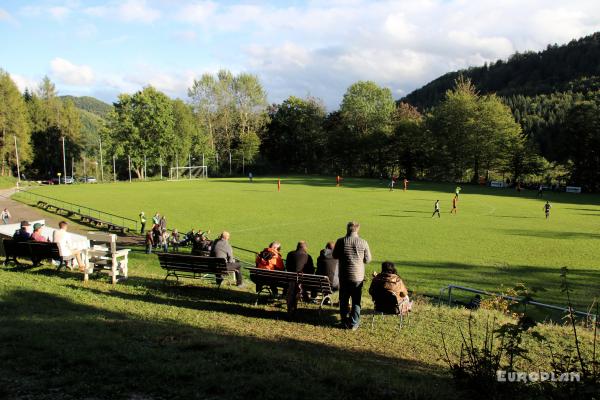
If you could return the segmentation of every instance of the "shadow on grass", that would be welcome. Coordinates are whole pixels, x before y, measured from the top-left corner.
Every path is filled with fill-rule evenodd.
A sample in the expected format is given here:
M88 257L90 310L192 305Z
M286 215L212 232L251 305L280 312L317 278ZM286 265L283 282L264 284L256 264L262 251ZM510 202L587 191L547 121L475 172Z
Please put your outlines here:
M345 348L302 340L303 332L298 332L299 339L246 336L222 327L206 328L153 315L137 316L77 303L65 296L73 295L70 289L63 295L29 290L4 291L0 297L0 358L0 398L88 398L101 399L124 398L191 398L271 399L312 397L321 399L334 398L376 398L380 399L455 398L451 383L439 367L365 350Z
M579 232L557 231L528 230L520 229L507 229L503 231L507 234L515 236L525 236L542 238L551 239L600 239L600 234L592 233Z

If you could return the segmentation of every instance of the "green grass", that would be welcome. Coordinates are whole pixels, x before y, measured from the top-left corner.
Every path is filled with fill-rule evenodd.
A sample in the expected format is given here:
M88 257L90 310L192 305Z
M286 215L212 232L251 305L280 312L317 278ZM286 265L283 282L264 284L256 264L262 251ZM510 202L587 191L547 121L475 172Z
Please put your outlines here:
M297 241L306 239L314 258L326 242L343 236L346 222L354 219L361 223L361 235L369 241L374 258L368 271L376 270L384 259L394 261L410 289L418 293L437 295L442 287L452 284L491 290L510 287L519 282L547 290L536 295L536 299L554 304L565 304L559 289L559 268L565 266L570 269L575 301L579 308L585 308L600 291L600 196L550 193L546 195L553 205L551 220L545 220L542 208L543 202L531 192L519 194L509 190L463 185L457 217L449 214L454 185L412 182L407 192L386 190L385 184L375 180L346 179L344 188L334 187L334 178L302 177L283 178L282 192L277 193L275 179L257 179L252 185L243 179L211 179L204 181L129 183L40 187L36 192L133 218L143 209L149 217L156 211L167 216L169 227L185 231L193 228L210 229L214 235L223 229L231 232L233 245L258 251L274 240L282 241L284 253L294 248ZM442 218L430 218L435 199L441 199ZM253 255L238 251L236 256L252 263Z
M0 189L13 188L16 184L17 180L15 177L9 176L0 176Z
M109 284L106 276L94 277L85 284L77 272L57 272L49 267L24 269L8 266L0 269L0 398L71 399L85 398L104 399L185 399L198 398L263 399L300 398L431 399L472 398L455 390L442 359L443 350L440 341L442 331L453 358L460 349L460 329L465 330L469 313L465 309L440 307L418 300L408 324L398 333L390 318L369 329L371 301L364 298L363 327L355 332L336 329L337 310L327 307L320 316L315 306L302 306L295 318L289 319L282 303L253 305L254 296L250 292L227 286L217 291L213 283L186 280L181 286L162 286L163 274L154 257L134 252L131 259L131 279L115 286ZM523 344L531 349L531 361L518 364L524 370L550 370L548 351L527 337ZM507 317L481 309L475 314L474 337L481 342L485 324L495 318L505 322ZM535 329L545 335L549 343L568 342L568 327L541 325ZM585 355L590 353L590 332L582 330L580 336Z

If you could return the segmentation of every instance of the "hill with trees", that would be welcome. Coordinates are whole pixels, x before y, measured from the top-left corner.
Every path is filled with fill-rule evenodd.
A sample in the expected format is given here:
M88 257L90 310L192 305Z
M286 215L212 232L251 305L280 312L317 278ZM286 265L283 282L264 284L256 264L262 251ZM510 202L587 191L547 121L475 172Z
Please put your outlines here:
M426 109L436 105L444 98L446 91L452 88L456 79L461 75L470 80L482 94L495 93L502 97L508 97L516 95L530 96L568 91L585 93L600 89L600 31L591 35L572 41L565 45L559 46L555 44L547 46L545 50L538 52L515 53L507 60L499 60L494 63L447 73L409 94L401 100L422 109Z
M79 97L75 96L65 95L59 97L62 101L68 100L72 101L75 106L76 107L82 110L84 110L102 118L106 118L111 110L114 109L112 105L90 96L81 96Z

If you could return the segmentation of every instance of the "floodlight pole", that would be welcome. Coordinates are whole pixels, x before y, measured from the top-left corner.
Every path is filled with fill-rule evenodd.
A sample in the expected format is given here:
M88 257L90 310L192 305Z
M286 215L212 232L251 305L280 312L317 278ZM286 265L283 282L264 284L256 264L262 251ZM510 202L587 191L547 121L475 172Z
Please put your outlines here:
M101 136L99 136L99 143L100 161L101 181L103 182L103 162L102 147L102 143Z
M162 160L162 156L159 156L160 172L160 176L161 176L160 178L162 181L163 177L163 169Z
M116 164L115 155L113 155L113 179L115 183L116 181Z
M147 165L146 156L144 153L144 180L146 180L147 174Z
M189 168L190 166L189 173L189 178L191 181L192 176L191 173L192 175L192 170L191 157L191 153L188 154L189 160Z
M71 170L71 178L73 178L74 174L74 157L72 157Z
M21 180L20 171L19 158L18 151L16 134L14 135L15 149L15 153L17 169L18 184L20 184Z
M130 184L132 180L131 171L131 158L129 154L128 157L128 167L129 179Z
M88 183L86 169L86 160L84 156L83 158L83 169L84 173L83 171L84 177L84 183Z
M230 172L229 170L230 175L232 175L232 159L231 152L229 149L229 168Z
M63 164L63 170L65 182L66 182L66 171L67 173L66 166L65 147L65 138L63 134L62 139L62 146ZM59 178L59 183L60 181L60 176Z
M176 151L176 180L179 180L179 171L178 158L178 154Z

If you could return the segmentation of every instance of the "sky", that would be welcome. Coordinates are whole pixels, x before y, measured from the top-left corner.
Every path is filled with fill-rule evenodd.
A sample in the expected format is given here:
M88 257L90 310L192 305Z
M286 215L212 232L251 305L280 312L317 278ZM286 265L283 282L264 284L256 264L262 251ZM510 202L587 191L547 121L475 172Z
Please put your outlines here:
M395 98L400 98L446 72L507 58L516 51L542 50L549 44L562 44L600 30L600 0L419 0L243 1L133 0L111 1L57 0L24 1L0 0L0 67L10 74L21 90L36 87L44 75L50 76L61 95L90 95L112 103L121 92L132 93L148 85L152 85L170 96L187 99L187 88L204 73L215 73L220 69L256 74L266 89L269 102L278 103L292 95L300 97L312 96L320 98L331 111L338 107L348 86L359 80L370 80L391 89Z

